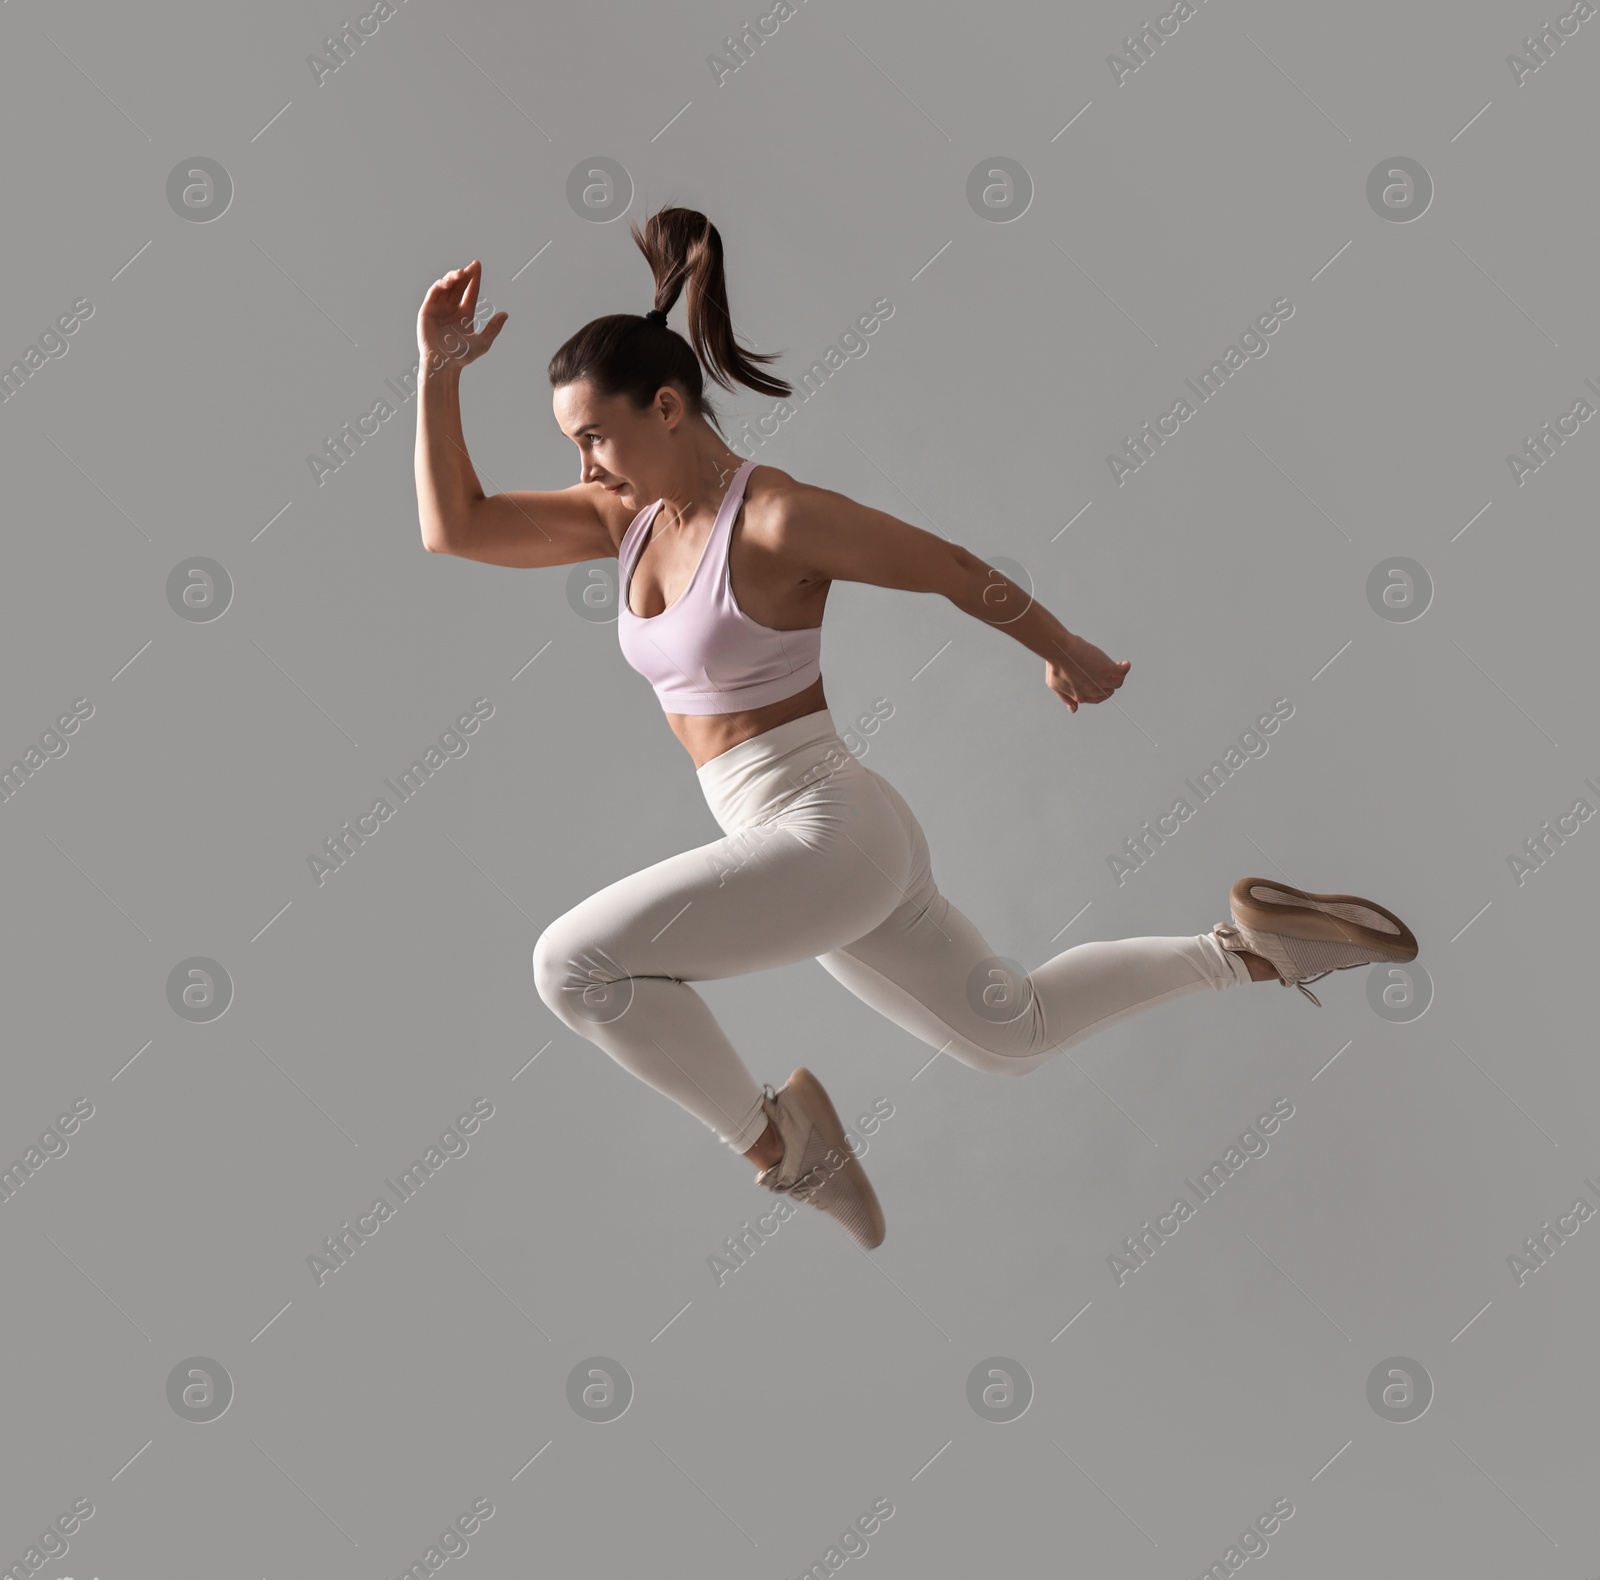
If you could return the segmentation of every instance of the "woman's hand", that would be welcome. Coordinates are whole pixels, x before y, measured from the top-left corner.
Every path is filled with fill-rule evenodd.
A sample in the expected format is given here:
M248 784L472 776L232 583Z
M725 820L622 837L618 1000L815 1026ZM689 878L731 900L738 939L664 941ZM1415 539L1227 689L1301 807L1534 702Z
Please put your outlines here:
M467 267L452 271L430 286L418 314L417 331L419 354L434 368L449 360L461 368L484 354L494 342L509 316L504 310L494 315L479 332L472 332L482 271L481 261L473 260Z
M1080 704L1103 701L1119 688L1130 669L1130 661L1112 661L1106 653L1081 637L1069 634L1058 660L1046 660L1046 682L1050 689L1063 699L1074 714Z

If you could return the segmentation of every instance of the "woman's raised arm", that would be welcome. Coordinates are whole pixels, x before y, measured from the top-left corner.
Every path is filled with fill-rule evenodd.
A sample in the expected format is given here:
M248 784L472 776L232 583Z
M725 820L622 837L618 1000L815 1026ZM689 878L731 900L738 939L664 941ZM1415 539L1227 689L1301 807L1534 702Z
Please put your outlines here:
M415 471L422 542L426 549L494 564L525 568L577 563L614 554L616 547L607 524L609 497L599 484L581 483L562 490L485 495L466 449L460 410L460 372L490 348L509 315L497 312L480 331L473 332L482 264L476 259L465 268L454 270L432 284L418 313L417 334L420 357Z

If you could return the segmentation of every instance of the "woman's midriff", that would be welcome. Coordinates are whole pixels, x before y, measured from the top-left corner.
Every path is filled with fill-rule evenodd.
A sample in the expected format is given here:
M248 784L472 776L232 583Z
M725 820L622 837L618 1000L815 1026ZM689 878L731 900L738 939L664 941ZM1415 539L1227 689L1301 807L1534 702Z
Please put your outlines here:
M821 675L811 685L793 696L759 709L721 714L688 715L667 713L669 726L691 756L696 769L740 743L790 721L827 707Z

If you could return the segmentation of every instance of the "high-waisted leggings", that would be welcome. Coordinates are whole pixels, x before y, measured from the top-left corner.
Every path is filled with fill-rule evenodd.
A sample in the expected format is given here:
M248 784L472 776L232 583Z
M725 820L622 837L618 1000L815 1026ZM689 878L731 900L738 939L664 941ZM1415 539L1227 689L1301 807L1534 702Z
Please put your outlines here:
M739 743L697 770L702 789L725 837L667 858L602 889L549 924L536 943L532 963L539 995L566 1025L699 1119L738 1153L751 1148L767 1126L761 1088L693 985L814 958L857 997L926 1044L982 1071L1026 1075L1056 1052L1134 1014L1200 989L1220 989L1251 980L1244 963L1209 934L1082 942L1029 971L998 957L975 926L940 893L931 870L927 841L916 817L892 785L849 753L825 708Z

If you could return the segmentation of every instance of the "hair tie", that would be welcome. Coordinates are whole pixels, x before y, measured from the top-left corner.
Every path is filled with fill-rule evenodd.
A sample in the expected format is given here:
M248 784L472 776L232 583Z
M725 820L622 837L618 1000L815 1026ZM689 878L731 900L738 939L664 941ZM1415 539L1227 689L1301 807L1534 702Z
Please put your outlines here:
M644 316L647 321L652 321L662 326L666 326L668 321L667 313L658 309L652 308Z

